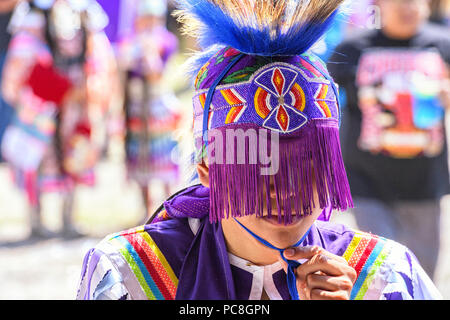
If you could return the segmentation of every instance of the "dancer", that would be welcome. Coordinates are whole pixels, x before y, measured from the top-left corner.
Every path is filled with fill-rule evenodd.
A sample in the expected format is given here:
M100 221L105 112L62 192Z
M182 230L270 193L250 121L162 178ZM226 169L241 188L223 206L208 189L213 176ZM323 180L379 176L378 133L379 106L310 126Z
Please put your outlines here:
M11 36L9 32L7 27L13 14L15 7L17 3L17 0L9 0L0 2L0 29L1 27L0 36L0 74L2 74L6 56ZM1 145L4 132L10 121L13 115L13 111L12 107L5 102L1 94L0 95L0 147ZM4 162L1 153L1 148L0 151L0 163ZM1 86L1 78L0 80L0 88Z
M124 72L126 133L125 142L128 177L138 183L145 206L144 221L148 219L148 213L152 206L152 196L149 185L152 181L161 180L164 186L165 199L170 195L170 185L174 185L178 179L178 166L175 161L176 142L173 135L178 126L179 119L178 102L175 96L161 80L167 63L176 51L178 46L178 40L166 27L167 4L165 0L140 0L137 6L137 14L134 34L124 39L121 44L120 54L121 68Z
M17 115L5 133L2 153L13 169L15 183L26 192L30 208L31 237L46 237L54 235L42 224L41 195L45 192L59 192L63 198L62 220L63 224L62 234L66 237L80 236L73 224L74 189L77 184L94 185L94 169L99 149L93 142L93 136L97 129L91 126L91 116L107 108L109 99L103 86L107 86L111 78L110 73L113 56L106 38L101 32L108 20L102 10L95 1L82 2L63 0L54 1L22 1L17 7L11 22L10 29L13 35L4 71L3 91L5 98L16 110Z
M339 127L340 120L337 88L322 62L307 50L323 35L335 16L342 1L318 0L305 1L179 0L181 18L198 37L204 52L199 56L193 101L194 109L194 133L200 185L191 186L167 200L156 216L146 225L109 236L86 254L78 294L78 299L179 299L186 300L209 299L243 300L278 299L435 299L441 296L410 250L394 241L328 222L332 211L349 209L353 204L340 150Z

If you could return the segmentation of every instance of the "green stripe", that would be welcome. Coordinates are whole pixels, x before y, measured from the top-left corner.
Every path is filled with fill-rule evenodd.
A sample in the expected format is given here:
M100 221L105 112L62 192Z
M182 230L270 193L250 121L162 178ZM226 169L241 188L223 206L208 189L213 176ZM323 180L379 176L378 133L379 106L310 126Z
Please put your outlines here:
M373 280L375 275L383 263L390 252L391 250L391 246L389 241L387 241L383 249L380 253L375 261L370 268L370 270L365 280L355 298L355 300L362 300L367 292L368 289Z
M152 300L156 300L156 299L153 293L149 287L138 265L132 256L128 251L126 248L119 239L122 237L120 235L118 238L114 238L110 240L111 242L116 244L116 247L118 247L120 252L124 258L127 262L130 268L136 277L148 299ZM126 239L122 239L125 240L126 242Z

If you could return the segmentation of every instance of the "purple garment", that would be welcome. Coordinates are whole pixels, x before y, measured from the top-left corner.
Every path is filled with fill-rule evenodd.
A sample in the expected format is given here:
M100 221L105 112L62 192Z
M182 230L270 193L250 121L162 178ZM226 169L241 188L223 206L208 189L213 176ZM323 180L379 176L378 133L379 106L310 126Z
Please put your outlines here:
M202 218L209 215L210 201L210 189L201 185L196 185L187 188L178 194L164 203L164 208L170 218ZM332 213L331 207L326 207L318 218L321 221L329 221ZM162 221L160 217L156 217L154 222Z
M221 222L211 224L208 219L209 205L209 189L201 186L194 186L182 191L166 202L165 207L169 216L144 226L144 231L148 233L166 259L178 281L175 299L188 300L237 300L258 299L259 292L254 289L255 282L269 281L268 286L275 298L290 299L286 273L281 269L273 269L271 281L256 274L254 269L243 260L228 253L222 231ZM116 299L144 299L146 294L138 292L134 282L123 268L127 268L126 257L119 258L124 253L116 251L120 249L108 242L113 238L109 237L95 249L89 251L83 264L81 280L77 299L111 298ZM375 273L380 277L368 294L368 299L443 299L414 256L407 248L390 241L392 253L386 259L382 272ZM316 245L337 256L343 256L355 235L355 231L343 225L320 221L315 221L301 246ZM360 274L363 278L358 278L357 283L361 284L374 262L371 254ZM360 286L355 285L353 295L360 292ZM113 284L116 288L116 292L108 291ZM90 282L93 278L97 279L95 283ZM104 279L96 285L98 279Z
M105 32L110 42L114 44L118 42L124 37L128 35L133 33L134 27L134 22L137 2L134 0L96 0L102 7L108 16L109 20L109 25L105 28Z
M105 12L108 16L109 20L109 25L105 28L105 32L108 38L112 43L116 42L118 37L121 14L120 10L121 6L121 0L96 0L102 7Z
M175 197L169 200L164 203L164 207L170 217L175 218L184 218L188 217L195 218L202 218L208 215L210 204L209 192L210 192L209 188L204 187L200 185L197 185L192 187L187 188Z
M185 190L172 199L165 202L164 206L171 220L155 222L146 226L146 230L164 254L179 280L176 299L187 300L236 300L248 298L252 283L252 274L234 267L230 263L220 221L213 224L208 221L209 207L209 189L202 186L194 186ZM345 251L353 237L354 231L349 229L344 226L318 221L312 227L302 246L317 245L336 255L342 255ZM285 272L277 272L274 276L274 282L278 290L284 299L289 299L289 292ZM188 217L201 219L197 234L193 235L188 223Z

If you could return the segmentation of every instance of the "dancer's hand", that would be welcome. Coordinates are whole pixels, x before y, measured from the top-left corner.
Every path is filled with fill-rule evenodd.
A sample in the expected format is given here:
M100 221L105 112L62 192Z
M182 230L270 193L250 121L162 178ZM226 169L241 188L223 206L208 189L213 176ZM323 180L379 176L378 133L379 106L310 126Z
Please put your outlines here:
M356 271L348 265L347 261L342 257L333 254L317 246L308 246L304 247L290 248L284 251L284 256L289 260L296 260L307 259L307 261L294 270L297 280L297 287L299 294L300 300L349 300L352 289L357 277ZM284 270L287 271L287 263L280 258L280 262L282 262Z

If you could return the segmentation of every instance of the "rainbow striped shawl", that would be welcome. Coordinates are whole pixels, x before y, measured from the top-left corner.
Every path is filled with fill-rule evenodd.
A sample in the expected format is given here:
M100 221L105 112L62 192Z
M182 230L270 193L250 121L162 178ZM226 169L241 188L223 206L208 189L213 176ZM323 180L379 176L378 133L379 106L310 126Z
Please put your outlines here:
M118 233L109 238L108 242L114 246L121 254L137 279L143 291L149 300L174 300L176 294L178 283L178 279L173 270L149 233L145 231L143 226Z

